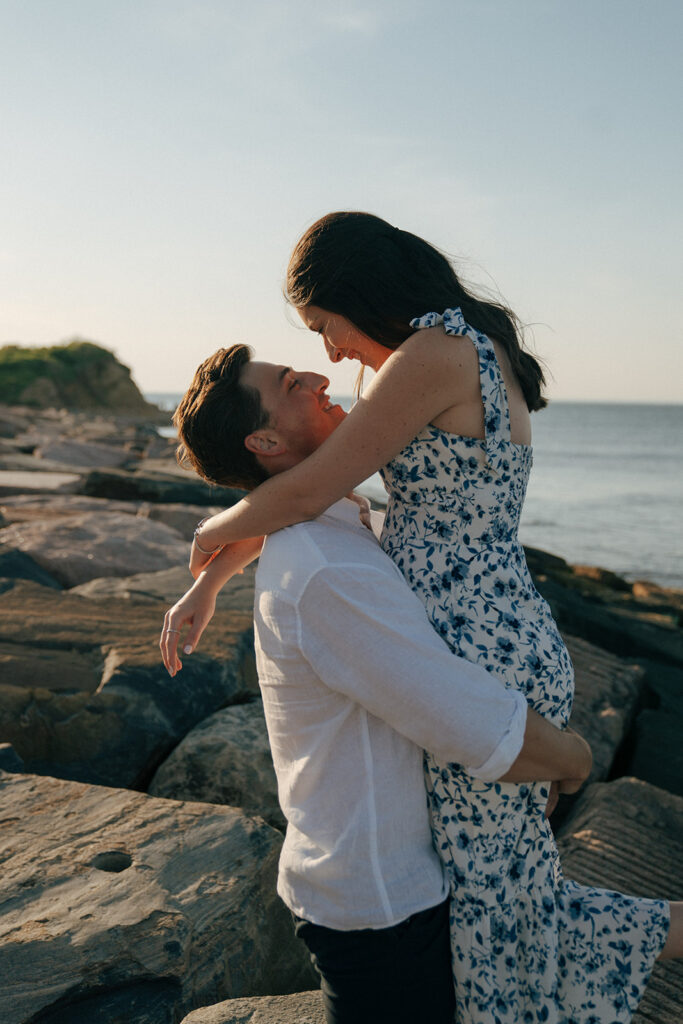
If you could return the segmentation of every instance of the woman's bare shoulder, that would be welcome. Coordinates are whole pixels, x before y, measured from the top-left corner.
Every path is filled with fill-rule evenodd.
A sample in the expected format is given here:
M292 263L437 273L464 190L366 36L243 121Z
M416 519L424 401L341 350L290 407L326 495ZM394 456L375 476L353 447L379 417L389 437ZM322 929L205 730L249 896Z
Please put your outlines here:
M448 335L441 325L432 327L421 329L407 338L398 351L416 368L420 367L448 382L453 391L453 403L464 399L472 388L477 393L479 388L479 363L477 351L469 337Z

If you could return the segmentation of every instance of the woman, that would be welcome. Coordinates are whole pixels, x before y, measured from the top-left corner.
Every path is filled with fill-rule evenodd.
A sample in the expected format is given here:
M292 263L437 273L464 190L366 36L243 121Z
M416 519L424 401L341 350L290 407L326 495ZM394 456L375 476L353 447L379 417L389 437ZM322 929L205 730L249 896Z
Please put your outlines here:
M190 564L195 576L216 547L266 533L317 515L381 467L390 498L381 542L425 605L433 625L457 654L491 667L508 685L523 689L531 706L561 726L570 718L573 680L571 662L548 608L531 581L516 533L531 464L529 411L544 407L542 368L520 345L516 320L508 309L476 298L463 287L449 262L429 244L366 213L338 213L322 218L300 239L288 267L287 296L308 327L322 336L330 359L354 358L378 372L370 387L335 433L300 466L265 483L243 501L205 522L197 533ZM478 783L453 764L440 764L427 753L425 767L435 841L452 883L452 945L459 1021L480 1024L502 1021L598 1022L631 1020L657 955L680 955L682 905L674 905L668 943L669 909L666 903L631 898L562 881L556 848L545 815L547 786Z

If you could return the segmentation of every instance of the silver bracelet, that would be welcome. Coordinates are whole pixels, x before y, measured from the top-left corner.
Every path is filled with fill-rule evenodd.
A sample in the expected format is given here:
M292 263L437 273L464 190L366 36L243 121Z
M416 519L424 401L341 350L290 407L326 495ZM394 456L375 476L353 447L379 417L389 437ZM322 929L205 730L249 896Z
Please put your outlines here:
M193 536L194 543L199 552L206 555L214 554L221 550L225 545L218 545L216 548L209 550L204 549L199 543L198 536L199 531L205 522L212 517L207 516L200 521L194 529Z

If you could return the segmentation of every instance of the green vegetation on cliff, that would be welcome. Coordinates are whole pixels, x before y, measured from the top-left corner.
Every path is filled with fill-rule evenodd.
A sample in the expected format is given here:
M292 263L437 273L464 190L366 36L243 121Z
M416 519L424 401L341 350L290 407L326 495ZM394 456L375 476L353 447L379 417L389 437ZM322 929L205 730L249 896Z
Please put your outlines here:
M47 347L28 347L11 345L0 348L0 401L5 403L32 406L41 408L54 407L89 410L100 409L127 414L158 417L158 410L146 401L131 378L130 370L118 361L114 353L94 343L76 338L69 343Z
M75 340L70 343L53 347L32 348L13 345L3 347L0 351L0 380L3 392L17 399L27 388L37 380L44 378L52 380L56 385L70 386L90 368L103 358L114 358L112 353L90 342Z

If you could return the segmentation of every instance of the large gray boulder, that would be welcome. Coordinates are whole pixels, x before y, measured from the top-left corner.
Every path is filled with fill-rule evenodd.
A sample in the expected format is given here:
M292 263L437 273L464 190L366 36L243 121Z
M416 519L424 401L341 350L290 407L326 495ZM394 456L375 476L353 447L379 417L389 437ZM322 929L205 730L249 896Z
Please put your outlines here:
M273 826L284 830L286 822L279 805L277 786L261 699L249 703L222 709L204 720L189 733L156 772L148 789L149 794L181 800L193 800L238 806L247 813L261 815Z
M285 995L244 998L224 1001L220 1003L195 1010L185 1017L180 1024L325 1024L325 1017L320 990Z
M62 1024L99 1020L112 1024L170 1024L196 1006L232 997L296 991L314 983L303 945L294 938L290 916L274 891L281 836L260 820L251 819L233 808L159 800L138 793L85 785L45 777L1 774L0 793L3 913L0 919L0 1019L5 1024L27 1024L37 1020Z
M622 778L611 782L589 786L559 831L558 842L565 876L585 884L651 898L683 900L683 799L637 779ZM666 961L656 965L634 1024L680 1024L683 1001L683 961Z
M218 611L195 654L184 658L184 669L171 680L162 664L158 644L166 603L158 600L139 604L123 600L95 601L23 581L6 580L0 596L0 741L11 742L29 771L109 785L145 788L156 768L189 730L219 708L258 695L253 649L252 611Z
M0 543L15 548L29 555L45 570L67 587L75 586L88 580L106 575L125 576L138 572L165 569L188 561L190 548L189 542L165 524L116 512L84 512L77 515L13 524L0 530Z

